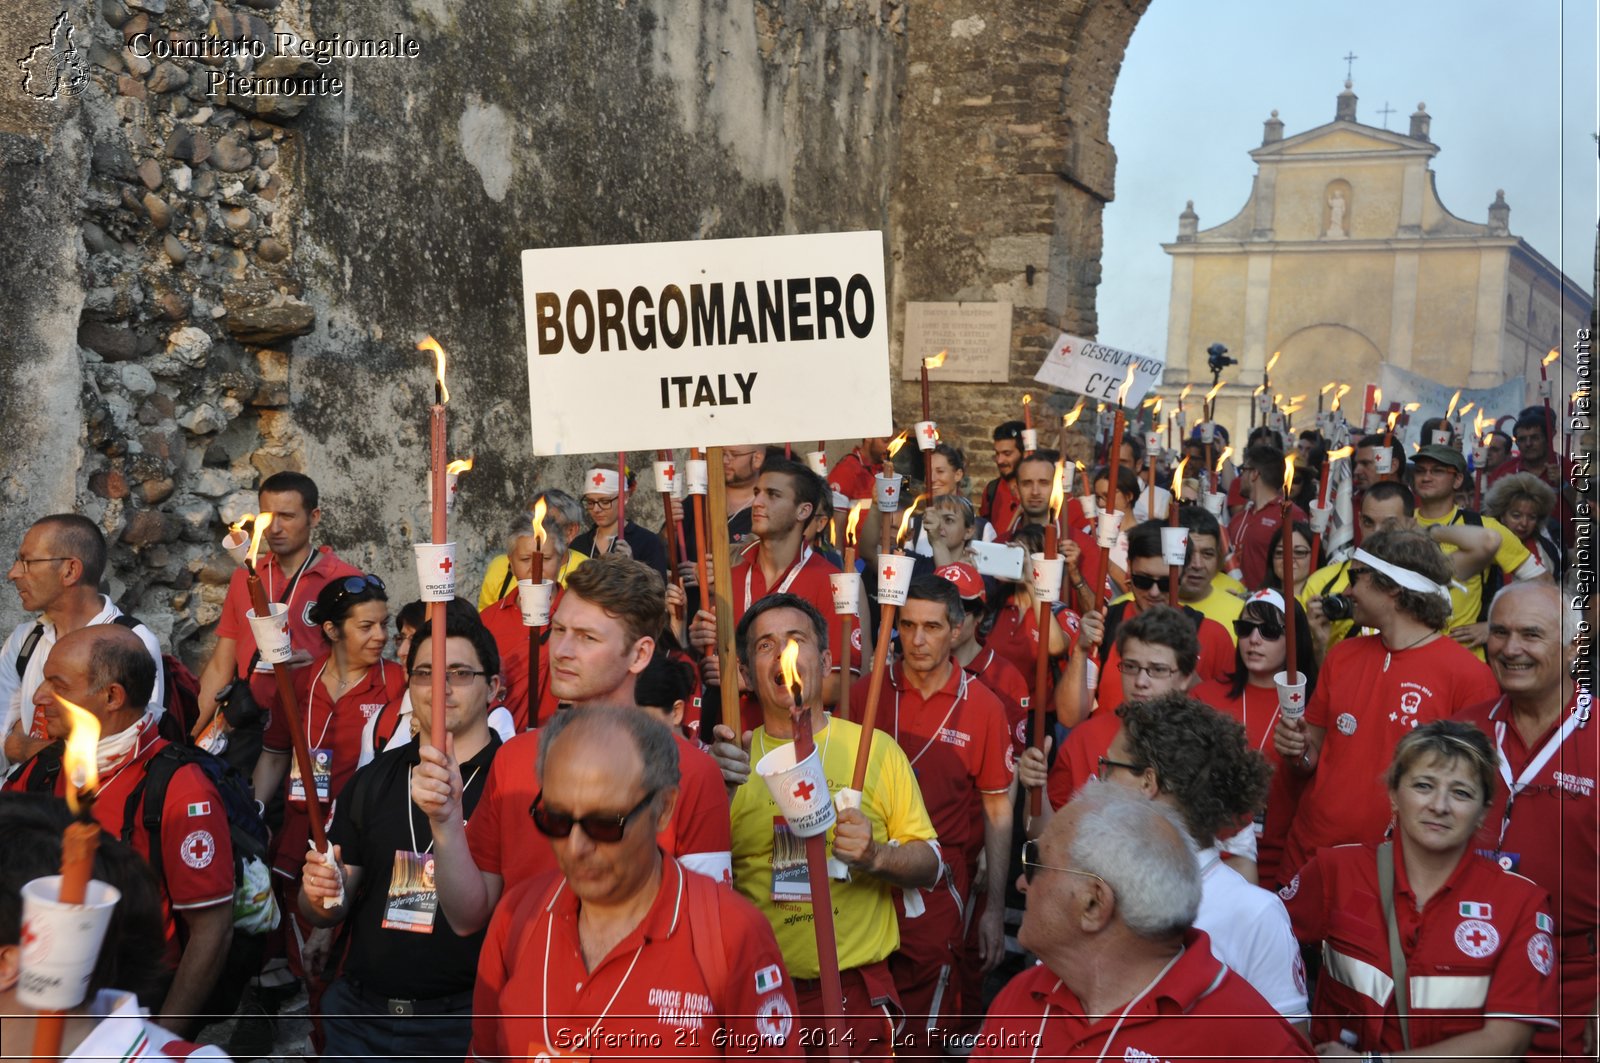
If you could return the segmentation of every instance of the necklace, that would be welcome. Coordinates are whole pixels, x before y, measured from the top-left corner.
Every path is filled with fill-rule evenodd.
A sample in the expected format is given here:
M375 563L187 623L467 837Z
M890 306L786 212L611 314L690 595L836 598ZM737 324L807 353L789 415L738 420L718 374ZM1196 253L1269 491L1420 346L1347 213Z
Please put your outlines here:
M1426 631L1423 635L1409 643L1405 646L1390 650L1386 649L1386 655L1383 667L1383 671L1387 672L1391 663L1392 657L1395 653L1400 653L1415 647L1424 641L1434 636L1436 632L1430 631Z

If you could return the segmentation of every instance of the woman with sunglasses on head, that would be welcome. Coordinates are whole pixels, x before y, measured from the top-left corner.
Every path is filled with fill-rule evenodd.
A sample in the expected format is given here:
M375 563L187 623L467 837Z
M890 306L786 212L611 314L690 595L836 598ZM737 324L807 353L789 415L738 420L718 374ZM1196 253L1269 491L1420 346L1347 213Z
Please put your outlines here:
M1537 1027L1555 1025L1558 999L1551 908L1544 890L1472 850L1472 838L1490 810L1499 760L1487 736L1469 723L1437 719L1408 732L1395 748L1386 781L1392 831L1386 841L1319 849L1280 892L1300 942L1322 946L1323 964L1312 1007L1312 1039L1320 1055L1370 1059L1405 1053L1459 1059L1521 1059Z
M383 657L388 638L388 598L381 578L368 574L337 579L323 587L311 609L310 619L319 626L326 644L325 652L294 672L294 691L302 733L310 751L317 798L325 811L359 766L365 720L402 698L408 685L404 667ZM293 742L285 712L272 714L254 776L254 793L261 802L282 790L285 800L284 823L273 838L274 885L284 890L280 903L286 913L296 911L294 899L310 835L304 778L292 756ZM284 921L291 971L307 980L314 1005L320 1000L319 980L332 943L331 931L313 929L303 922L299 932Z

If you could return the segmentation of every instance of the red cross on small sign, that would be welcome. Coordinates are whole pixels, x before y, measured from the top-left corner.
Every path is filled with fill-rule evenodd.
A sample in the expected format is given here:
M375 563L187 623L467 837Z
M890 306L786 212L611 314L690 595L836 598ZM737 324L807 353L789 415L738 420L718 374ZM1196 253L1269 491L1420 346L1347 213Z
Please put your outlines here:
M453 562L451 558L447 556L437 566L440 570L448 574L453 570Z
M210 850L209 844L203 839L199 838L195 838L191 843L189 847L189 853L193 859L197 864L208 857Z
M1291 704L1299 704L1302 699L1302 694L1297 691L1291 693L1289 696L1289 700Z
M803 801L809 801L815 789L814 785L807 780L803 780L794 787L793 794L797 799Z

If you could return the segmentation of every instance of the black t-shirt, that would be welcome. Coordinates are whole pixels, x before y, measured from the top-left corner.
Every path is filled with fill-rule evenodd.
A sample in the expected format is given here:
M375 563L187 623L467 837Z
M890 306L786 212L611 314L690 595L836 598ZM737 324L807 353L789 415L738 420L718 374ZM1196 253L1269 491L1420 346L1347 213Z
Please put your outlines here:
M410 799L410 771L419 761L417 741L382 753L357 772L338 797L328 837L341 847L344 863L362 870L359 893L350 899L353 907L346 919L352 936L343 971L374 995L407 999L433 999L472 990L485 930L463 938L453 932L441 907L436 913L431 934L383 927L397 852L431 850L432 833L426 816ZM489 744L460 768L465 788L462 807L469 818L486 785L490 762L502 742L492 731Z
M634 559L644 563L655 569L665 577L668 573L668 556L660 537L641 525L628 521L624 526L623 539L632 552ZM592 527L572 541L570 548L591 557L595 556L595 532Z

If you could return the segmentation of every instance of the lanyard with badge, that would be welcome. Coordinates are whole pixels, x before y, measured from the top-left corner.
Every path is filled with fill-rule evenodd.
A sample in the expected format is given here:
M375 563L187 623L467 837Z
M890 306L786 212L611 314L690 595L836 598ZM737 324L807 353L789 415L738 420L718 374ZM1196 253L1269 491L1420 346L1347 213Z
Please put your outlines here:
M590 1059L588 1055L557 1052L549 1027L551 1011L549 1002L550 958L555 916L546 905L545 914L547 927L544 948L541 988L541 1008L539 1014L543 1043L530 1042L525 1058L532 1060L567 1059ZM605 1005L587 1031L580 1034L571 1027L557 1028L565 1044L586 1047L595 1044L596 1033L601 1031L606 1019L632 974L649 939L647 939L640 942L619 982ZM679 901L684 888L681 876L679 882Z
M438 908L438 899L432 838L425 849L418 850L415 823L416 808L411 798L412 769L408 768L408 783L405 793L407 820L411 843L410 850L396 849L381 928L428 934L433 930ZM462 801L483 767L479 763L462 786Z
M319 802L325 802L331 799L331 780L334 749L322 745L337 713L339 701L351 691L347 691L339 698L331 698L333 704L319 736L313 741L311 734L312 721L315 711L316 692L331 656L324 661L309 687L305 719L306 737L312 760L312 774ZM304 804L306 799L298 758L291 758L289 800ZM379 661L380 683L385 685L387 662Z
M1507 788L1507 796L1496 844L1492 853L1486 853L1506 870L1515 872L1520 863L1520 853L1508 853L1503 850L1509 828L1517 795L1531 786L1532 782L1558 752L1574 731L1589 721L1591 696L1588 691L1580 689L1576 692L1575 705L1559 729L1513 780L1504 747L1507 724L1504 719L1498 719L1501 708L1507 704L1503 696L1491 714L1495 719L1494 730L1499 772Z
M966 695L968 688L968 678L964 670L956 669L960 677L957 692L944 716L933 730L932 734L916 754L908 758L910 765L914 768L923 756L941 736L947 724ZM899 744L900 703L901 690L898 684L894 684L894 711L893 738Z
M810 546L803 546L798 558L776 589L767 591L768 595L786 593L808 561L812 553ZM759 556L751 558L751 564L747 570L744 585L744 610L748 611L752 601L752 579L756 566L760 563Z
M771 896L774 903L810 903L812 899L806 850L806 840L793 834L785 817L780 813L773 817L773 830ZM768 752L764 727L757 732L754 739L760 748L753 759L757 761ZM826 728L818 759L825 766L828 747L831 742L832 726Z

